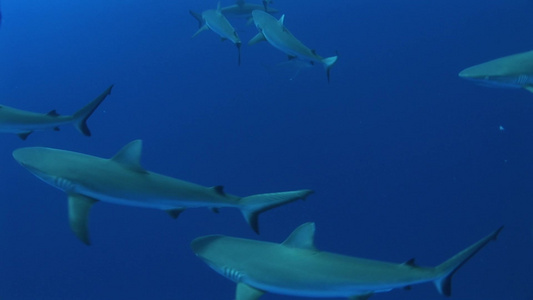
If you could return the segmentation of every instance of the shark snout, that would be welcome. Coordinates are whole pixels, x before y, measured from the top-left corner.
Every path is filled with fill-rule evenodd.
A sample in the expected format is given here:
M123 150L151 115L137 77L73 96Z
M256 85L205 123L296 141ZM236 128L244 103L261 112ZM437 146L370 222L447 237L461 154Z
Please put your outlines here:
M191 246L192 250L196 255L201 256L207 252L214 242L219 239L223 237L224 236L218 235L210 235L206 236L198 237L191 242Z

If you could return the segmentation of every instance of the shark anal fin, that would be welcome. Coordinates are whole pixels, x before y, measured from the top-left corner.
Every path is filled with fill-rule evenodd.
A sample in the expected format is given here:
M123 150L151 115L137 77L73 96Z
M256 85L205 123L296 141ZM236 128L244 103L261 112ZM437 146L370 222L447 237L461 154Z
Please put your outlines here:
M28 139L26 138L34 131L28 131L30 132L26 132L17 134L18 135L20 139L24 140Z
M293 60L297 58L297 56L292 55L288 55L288 59L291 60Z
M533 93L533 86L524 86L525 89L528 90L528 91Z
M58 127L54 127L53 130L56 131L60 131L60 128Z
M70 194L68 197L68 207L70 227L74 233L81 241L87 245L91 245L90 244L88 225L88 221L90 210L92 206L98 200L79 194Z
M240 281L237 285L236 292L236 300L256 300L260 298L264 293L264 292L241 282Z
M174 209L170 209L166 210L167 214L171 216L173 219L177 219L181 213L186 209L184 208L178 208Z

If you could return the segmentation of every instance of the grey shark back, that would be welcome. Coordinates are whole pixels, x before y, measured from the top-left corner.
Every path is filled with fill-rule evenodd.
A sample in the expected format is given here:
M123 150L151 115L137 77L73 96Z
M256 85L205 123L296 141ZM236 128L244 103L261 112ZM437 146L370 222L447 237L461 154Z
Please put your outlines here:
M41 147L20 148L13 151L13 156L16 161L38 178L68 194L69 218L71 229L80 240L86 244L90 244L88 228L89 213L93 204L100 201L123 205L164 210L175 219L186 209L203 207L215 210L223 207L238 208L254 232L259 232L258 217L264 211L305 198L311 194L312 190L300 190L283 192L259 194L243 197L232 195L225 192L222 186L207 187L148 171L141 166L140 161L142 149L142 140L135 140L126 145L112 157L107 159L65 150Z
M267 41L274 47L288 55L290 59L299 59L311 62L312 63L316 62L322 64L326 71L328 82L330 81L330 70L336 63L338 59L338 56L333 56L324 58L311 49L306 46L293 35L284 25L284 15L278 20L271 15L261 10L254 10L252 13L253 19L259 33L250 40L247 44L252 45L262 41Z
M352 299L366 299L375 293L408 287L414 284L433 282L440 293L447 296L451 295L451 278L457 270L491 241L496 239L502 228L498 229L436 267L422 267L415 265L414 260L398 264L341 255L317 250L314 244L315 223L305 223L293 231L289 237L281 244L253 240L219 235L213 235L196 238L191 244L192 251L216 272L237 283L236 300L256 300L266 292L303 297L346 297Z

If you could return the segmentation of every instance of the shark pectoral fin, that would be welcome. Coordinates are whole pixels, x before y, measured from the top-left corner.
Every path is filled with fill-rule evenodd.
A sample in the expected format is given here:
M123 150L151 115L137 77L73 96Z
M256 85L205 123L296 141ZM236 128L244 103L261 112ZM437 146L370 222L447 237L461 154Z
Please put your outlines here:
M26 138L34 131L28 131L30 132L26 132L17 134L18 135L20 139L24 140L28 139Z
M177 219L181 213L186 209L184 208L178 208L174 209L170 209L166 210L167 214L171 216L173 219Z
M264 293L264 292L241 282L240 281L237 285L236 292L236 300L256 300L260 298Z
M91 207L98 200L79 194L70 194L68 197L68 202L69 218L70 226L75 235L84 243L87 245L90 245L89 233L88 228L88 219Z
M240 208L243 215L249 224L256 233L259 233L258 222L258 217L260 213L279 206L301 199L304 199L314 192L311 190L298 190L296 191L281 192L273 193L259 194L245 197L240 200Z
M533 94L533 86L525 86L524 88L530 92L532 92Z
M284 21L284 19L285 15L283 14L278 21L280 25L283 25Z
M140 160L142 152L142 140L134 140L126 145L109 160L115 161L124 167L132 171L140 173L148 173L140 164Z
M309 222L301 225L293 231L290 235L282 244L289 247L299 248L312 250L316 250L314 245L315 223Z
M365 300L369 298L374 294L372 293L368 293L366 294L358 295L349 297L350 300Z
M209 29L209 27L205 24L203 25L193 34L192 38L196 37L198 34L204 31Z
M248 43L248 45L253 45L260 42L265 41L267 40L262 32L260 32L252 38Z

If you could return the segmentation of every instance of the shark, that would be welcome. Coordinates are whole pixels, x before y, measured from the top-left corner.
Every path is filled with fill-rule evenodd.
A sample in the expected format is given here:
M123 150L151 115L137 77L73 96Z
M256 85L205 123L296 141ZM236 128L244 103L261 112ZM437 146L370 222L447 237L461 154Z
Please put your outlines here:
M533 92L533 50L499 58L463 69L458 75L462 78L472 80L484 85L498 87L521 88L528 90L529 92Z
M65 150L42 147L30 147L20 148L13 151L13 158L34 175L45 182L65 192L68 196L68 211L70 227L74 233L83 243L90 245L88 222L90 210L93 204L99 201L123 205L164 210L173 218L177 218L181 212L188 208L207 207L217 212L219 208L229 207L239 209L248 223L255 232L259 233L258 220L259 213L300 199L304 199L314 191L304 190L259 194L243 197L232 195L225 192L222 186L207 187L145 170L140 163L142 148L142 140L134 140L126 145L112 157L107 159Z
M268 6L271 1L264 0L262 5L258 4L249 3L243 0L237 0L235 4L227 6L221 8L221 12L227 17L242 17L248 19L248 23L253 22L252 15L252 11L257 10L263 10L269 13L274 14L278 12L278 10Z
M203 31L210 29L217 34L224 40L229 40L235 44L238 50L238 63L240 66L241 60L241 41L236 31L221 11L220 2L219 2L216 10L211 9L205 11L200 14L190 10L190 14L199 21L199 28L197 32L192 36L193 38Z
M86 136L91 136L91 132L86 124L87 120L110 93L113 86L111 84L106 90L93 100L80 109L72 115L60 115L54 110L44 114L22 110L10 107L4 105L0 105L0 132L11 133L15 133L24 141L28 136L35 131L51 130L59 131L59 126L67 124L72 124L80 132Z
M309 222L297 227L282 244L220 235L209 235L196 238L191 243L192 251L210 267L223 276L237 283L235 300L256 300L267 292L293 296L310 297L346 297L352 300L364 300L376 293L389 291L399 288L409 288L414 284L433 282L441 295L451 296L451 279L457 270L491 241L496 239L503 227L501 227L436 267L422 267L415 264L414 259L399 264L342 255L318 250L314 245L315 223Z
M252 12L253 20L259 33L252 38L247 44L252 45L262 41L267 41L274 47L288 55L290 59L298 59L314 63L316 62L322 64L326 70L328 82L330 81L330 70L335 63L337 62L338 56L333 56L324 58L311 49L306 46L293 35L284 25L285 14L279 20L266 12L261 10L255 10Z

